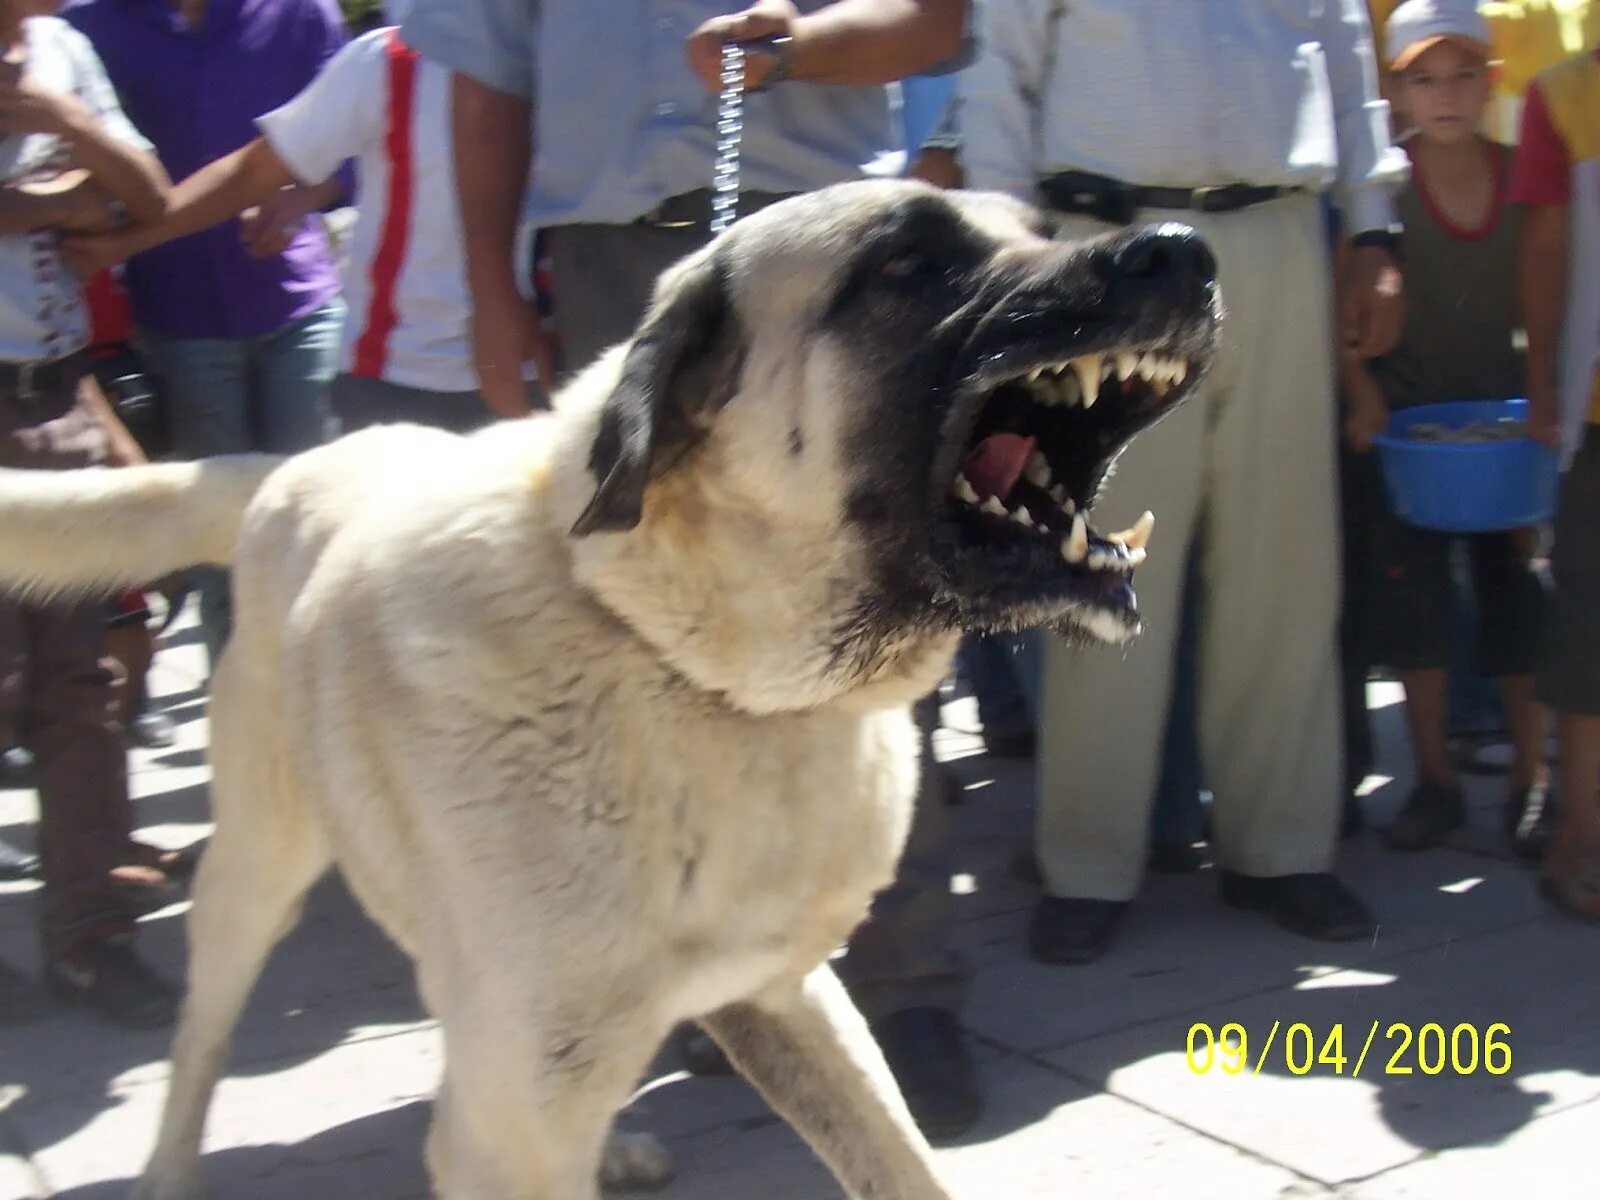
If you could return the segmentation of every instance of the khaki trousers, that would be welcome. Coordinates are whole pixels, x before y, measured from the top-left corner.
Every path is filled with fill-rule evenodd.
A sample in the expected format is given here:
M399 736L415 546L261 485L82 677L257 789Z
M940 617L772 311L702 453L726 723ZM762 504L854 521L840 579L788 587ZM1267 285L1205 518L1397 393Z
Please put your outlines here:
M1046 889L1051 895L1124 901L1137 894L1170 699L1187 548L1198 533L1204 537L1198 676L1199 735L1205 776L1215 795L1212 821L1218 866L1261 877L1327 870L1335 847L1341 790L1336 629L1339 601L1330 269L1320 205L1313 198L1291 198L1228 214L1160 213L1195 227L1217 254L1225 316L1220 354L1209 378L1184 406L1136 440L1121 460L1094 522L1102 531L1126 527L1147 507L1158 516L1151 554L1135 578L1145 629L1130 648L1078 647L1047 638L1039 743L1036 849ZM1068 234L1085 236L1105 228L1086 218Z

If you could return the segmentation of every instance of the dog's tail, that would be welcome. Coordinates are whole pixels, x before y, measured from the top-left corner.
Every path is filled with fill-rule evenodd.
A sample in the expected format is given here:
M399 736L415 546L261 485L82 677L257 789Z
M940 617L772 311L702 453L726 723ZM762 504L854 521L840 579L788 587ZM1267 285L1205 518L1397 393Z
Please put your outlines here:
M243 455L186 463L162 464L127 468L56 471L0 469L0 591L37 598L61 594L97 592L144 583L193 565L231 563L244 511L264 480L284 460L269 456Z

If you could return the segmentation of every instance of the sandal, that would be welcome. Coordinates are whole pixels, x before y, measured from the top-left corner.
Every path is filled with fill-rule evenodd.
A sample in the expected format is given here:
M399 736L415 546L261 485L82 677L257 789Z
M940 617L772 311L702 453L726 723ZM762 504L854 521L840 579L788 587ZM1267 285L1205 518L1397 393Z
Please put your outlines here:
M1600 923L1600 853L1574 856L1548 857L1541 872L1539 884L1541 894L1555 907L1568 915L1581 920Z

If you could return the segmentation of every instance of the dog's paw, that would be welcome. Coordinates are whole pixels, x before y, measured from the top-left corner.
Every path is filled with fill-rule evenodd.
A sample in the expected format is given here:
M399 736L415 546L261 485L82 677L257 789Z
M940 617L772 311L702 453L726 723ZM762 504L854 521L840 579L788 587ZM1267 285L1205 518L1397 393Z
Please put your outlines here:
M671 1182L674 1174L672 1155L654 1135L646 1133L628 1133L613 1131L608 1138L603 1151L599 1180L603 1187L619 1190L658 1190Z

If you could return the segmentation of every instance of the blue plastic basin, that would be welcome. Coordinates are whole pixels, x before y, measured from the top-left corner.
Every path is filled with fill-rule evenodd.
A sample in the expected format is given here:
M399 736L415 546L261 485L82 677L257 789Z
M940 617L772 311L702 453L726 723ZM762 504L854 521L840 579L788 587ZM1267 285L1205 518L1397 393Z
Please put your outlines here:
M1496 401L1466 401L1411 407L1394 411L1388 431L1375 439L1392 508L1401 519L1423 528L1454 533L1491 532L1546 522L1554 514L1558 482L1557 452L1529 439L1463 444L1438 443L1413 440L1407 434L1415 424L1430 423L1457 429L1476 421L1493 421L1508 417L1526 420L1526 399Z

